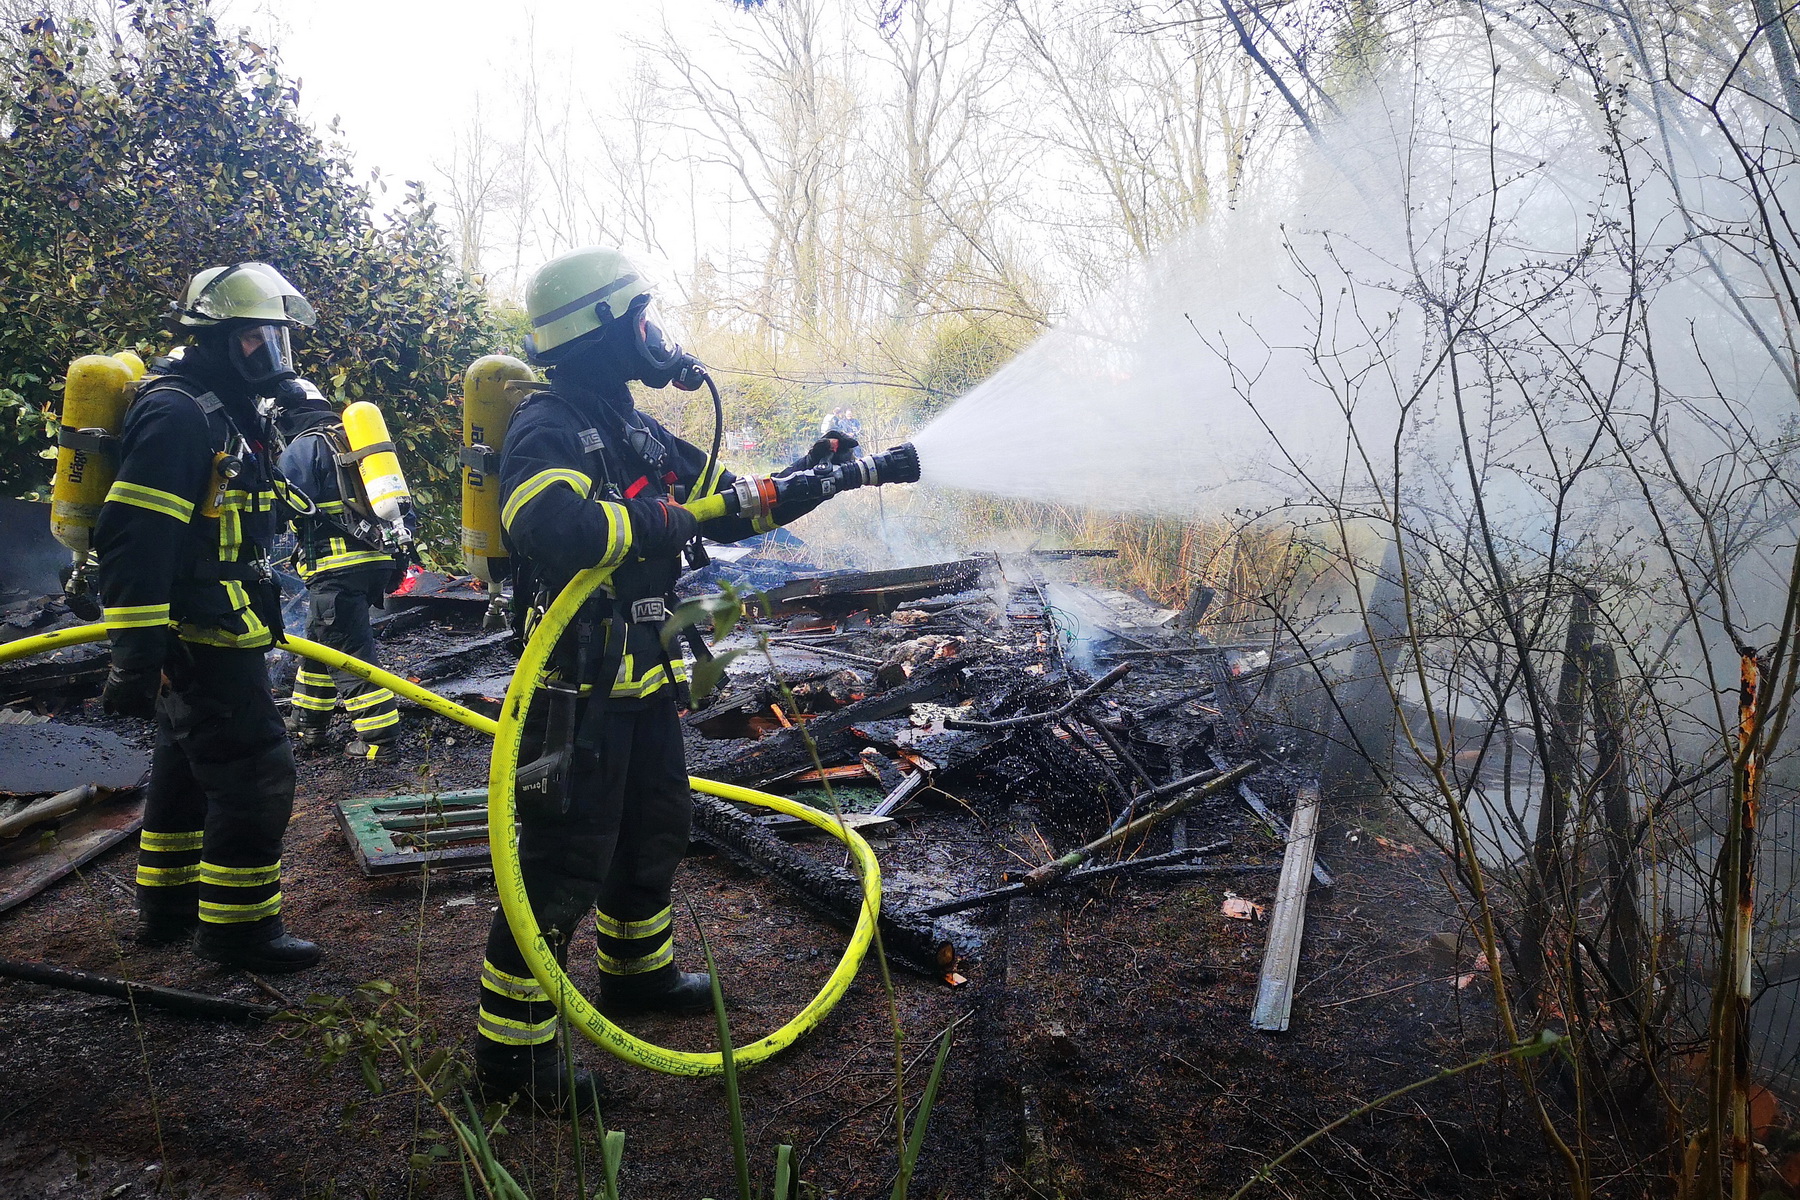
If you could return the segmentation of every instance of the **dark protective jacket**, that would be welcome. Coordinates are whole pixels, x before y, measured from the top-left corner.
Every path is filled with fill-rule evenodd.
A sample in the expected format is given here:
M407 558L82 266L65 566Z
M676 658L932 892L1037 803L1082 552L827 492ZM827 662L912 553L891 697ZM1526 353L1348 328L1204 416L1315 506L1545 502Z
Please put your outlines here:
M273 432L244 396L219 397L200 377L176 374L145 379L126 416L120 440L118 472L96 522L93 540L98 559L98 579L117 664L123 669L154 669L164 661L171 625L183 641L230 648L266 648L273 642L279 609L266 559L281 521L269 461L275 446ZM236 458L239 474L228 479L215 472L215 459L224 453Z
M294 563L303 581L324 572L371 565L397 566L396 556L351 535L337 520L347 515L339 480L334 448L324 433L328 428L342 425L338 413L327 409L302 412L282 421L290 443L279 459L280 473L290 486L312 500L322 519L297 514L294 521L298 539Z
M680 576L680 543L669 544L653 506L679 486L691 500L729 486L737 477L721 467L703 481L707 454L630 406L629 393L609 398L559 379L551 389L533 394L516 410L507 433L501 459L502 527L509 554L529 562L534 590L553 598L580 571L599 564L614 567L606 602L612 613L628 613L634 600L669 596ZM643 700L687 677L680 650L664 651L654 625L632 624L610 692L614 700ZM724 517L702 524L701 533L717 542L732 542L795 520L817 504L778 507L771 520ZM564 637L554 661L565 670L573 660L572 633ZM592 656L595 662L612 657L601 652Z

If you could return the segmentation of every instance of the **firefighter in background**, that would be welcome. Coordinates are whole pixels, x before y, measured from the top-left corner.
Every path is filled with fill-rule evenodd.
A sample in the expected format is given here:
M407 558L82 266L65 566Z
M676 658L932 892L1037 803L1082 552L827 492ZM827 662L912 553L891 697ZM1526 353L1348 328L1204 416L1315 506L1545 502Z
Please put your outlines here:
M294 413L281 422L289 443L280 460L280 473L294 490L312 501L312 510L294 516L297 539L294 563L309 592L306 637L373 664L378 662L369 609L384 607L385 596L402 582L407 562L364 533L374 524L356 472L340 468L338 456L349 450L342 421L308 382L299 381L317 399L317 407ZM303 660L297 673L287 725L304 748L322 749L329 745L333 713L340 703L351 719L355 737L345 744L346 755L370 761L394 756L399 734L399 716L392 691L344 671L327 671Z
M571 933L593 910L603 1006L610 1011L703 1012L711 1006L709 978L677 969L672 940L671 884L688 842L692 808L676 702L686 665L660 638L685 546L699 531L717 541L734 541L801 516L817 503L776 508L771 519L720 518L701 526L675 501L729 486L735 476L718 468L705 480L707 454L634 409L629 382L696 389L705 378L700 364L667 340L650 315L651 291L622 254L587 248L557 258L537 271L528 286L529 355L546 370L552 387L527 397L511 419L501 456L502 530L515 570L515 622L520 628L584 568L615 566L610 586L587 603L552 656L552 678L535 695L526 721L519 780L521 869L534 912L559 959L566 959ZM519 1094L543 1109L561 1109L572 1095L584 1109L595 1093L592 1075L559 1066L555 1010L519 952L503 914L494 916L481 977L476 1058L479 1084L490 1099ZM803 465L853 451L855 444L841 438L819 443Z
M140 942L155 944L191 936L194 953L210 961L267 972L304 969L320 960L318 946L286 933L281 914L281 848L295 793L295 764L270 688L264 656L281 631L280 598L267 557L280 523L272 458L277 442L265 396L294 408L307 402L296 390L289 329L314 324L314 309L288 280L265 263L246 263L199 272L173 308L192 341L178 358L142 383L121 432L118 471L93 530L99 582L113 655L102 701L107 712L156 720L156 734L137 872Z

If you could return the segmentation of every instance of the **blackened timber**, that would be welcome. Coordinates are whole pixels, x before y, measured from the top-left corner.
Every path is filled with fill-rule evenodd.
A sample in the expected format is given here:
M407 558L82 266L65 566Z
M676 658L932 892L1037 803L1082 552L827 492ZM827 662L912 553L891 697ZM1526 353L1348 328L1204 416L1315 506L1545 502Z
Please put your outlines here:
M710 796L695 796L694 825L709 843L744 868L782 883L821 916L842 929L854 927L864 907L862 884L853 873L787 846L754 817ZM938 980L954 965L954 949L949 941L938 936L931 919L912 912L895 911L884 903L879 924L884 949L891 959Z
M904 684L814 719L797 728L780 731L713 762L703 746L694 747L692 772L722 782L761 788L813 767L814 747L820 764L828 765L855 756L861 748L852 728L859 723L879 720L905 713L916 703L932 700L955 688L960 683L963 660L947 660L922 669Z
M1020 883L931 905L917 910L920 916L937 917L984 906L1030 892L1037 893L1056 888L1068 887L1105 877L1142 871L1148 868L1188 863L1192 858L1230 848L1231 842L1222 841L1203 847L1182 849L1144 858L1130 859L1070 873L1039 886Z
M1252 752L1253 740L1245 718L1250 702L1240 681L1231 673L1223 654L1211 654L1203 660L1203 667L1212 683L1219 716L1214 720L1215 745L1220 754L1228 758L1240 759Z
M1290 837L1289 827L1261 798L1257 793L1246 784L1240 783L1237 787L1238 794L1253 811L1266 822L1279 838L1285 843ZM1330 888L1333 884L1333 878L1326 868L1315 857L1312 864L1312 877L1320 886ZM1228 766L1222 756L1215 752L1209 755L1215 766L1222 771Z
M121 979L80 970L57 967L39 962L0 960L0 978L9 978L41 985L122 999L190 1016L229 1020L266 1020L282 1010L273 1005L262 1005Z

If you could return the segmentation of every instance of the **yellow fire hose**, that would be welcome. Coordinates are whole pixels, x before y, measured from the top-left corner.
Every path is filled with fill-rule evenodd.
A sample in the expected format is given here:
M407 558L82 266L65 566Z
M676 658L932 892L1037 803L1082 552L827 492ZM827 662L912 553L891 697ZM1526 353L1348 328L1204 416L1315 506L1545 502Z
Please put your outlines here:
M592 1041L621 1058L669 1074L704 1076L722 1072L721 1054L675 1051L641 1040L607 1020L576 988L550 951L530 905L520 868L513 785L528 700L543 680L551 651L582 605L611 575L610 569L595 567L578 574L554 601L534 631L515 670L502 709L491 762L488 796L490 846L500 899L515 939L539 984L546 990L561 1015ZM839 1001L852 982L873 937L881 896L880 868L866 840L830 815L787 799L746 788L690 777L692 789L726 799L748 802L807 821L843 840L857 860L865 901L845 954L821 991L787 1024L756 1042L733 1049L737 1065L747 1066L769 1059L814 1027Z
M589 596L607 580L611 570L592 568L577 575L558 597L534 631L515 670L497 722L446 699L410 681L331 648L290 634L279 646L285 650L376 683L436 713L495 737L488 793L490 845L498 890L510 929L525 958L561 1015L585 1036L618 1057L664 1073L691 1076L719 1074L723 1068L721 1054L674 1051L640 1039L607 1020L576 987L550 951L526 894L519 858L514 785L526 708L543 678L553 646ZM844 841L857 862L865 899L846 951L822 990L788 1023L752 1044L733 1048L736 1064L748 1067L774 1056L816 1026L847 992L873 939L881 895L880 867L868 842L833 816L789 799L742 787L690 776L691 789L723 799L750 803L807 821ZM108 632L103 623L62 629L0 645L0 664L63 647L103 640Z

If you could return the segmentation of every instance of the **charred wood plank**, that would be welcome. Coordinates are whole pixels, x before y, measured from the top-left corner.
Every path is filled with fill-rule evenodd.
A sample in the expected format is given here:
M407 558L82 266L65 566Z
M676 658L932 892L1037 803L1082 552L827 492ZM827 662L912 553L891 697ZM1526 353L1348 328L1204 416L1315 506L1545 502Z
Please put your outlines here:
M811 720L799 729L783 730L713 762L703 746L692 769L695 773L724 782L762 788L812 767L814 754L806 739L811 738L820 764L831 764L855 756L861 748L852 727L861 722L880 720L908 711L916 703L932 700L959 686L963 661L947 660L924 669L902 685Z
M1183 849L1147 857L1126 860L1070 873L1041 886L1019 883L927 906L916 910L920 916L936 917L981 907L1027 893L1072 886L1102 878L1141 871L1155 867L1189 863L1192 858L1230 848L1231 842L1221 841L1205 847Z
M1247 785L1240 783L1236 789L1241 799L1285 842L1290 837L1289 826ZM1330 888L1333 884L1333 879L1327 868L1315 858L1312 864L1312 877L1320 886ZM1213 751L1210 756L1215 766L1221 770L1226 769L1226 763L1222 756Z
M695 796L694 825L715 848L746 869L781 883L828 922L847 930L854 927L864 907L861 881L851 872L790 848L754 817L714 797ZM937 980L955 965L954 945L938 935L930 918L894 909L884 902L879 925L883 945L890 959Z
M221 1020L264 1021L281 1011L280 1006L257 1004L139 982L36 962L0 960L0 978L8 978L46 986L122 999L190 1016Z

